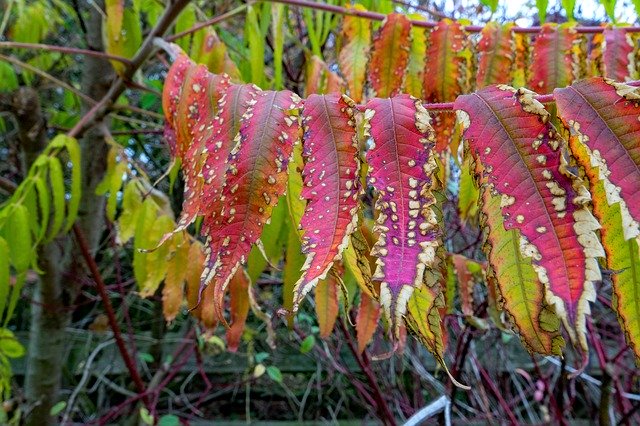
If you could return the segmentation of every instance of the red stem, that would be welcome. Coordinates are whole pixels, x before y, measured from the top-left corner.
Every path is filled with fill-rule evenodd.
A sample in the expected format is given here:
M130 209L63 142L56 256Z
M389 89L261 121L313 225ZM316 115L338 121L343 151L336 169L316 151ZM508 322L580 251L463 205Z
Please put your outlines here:
M510 420L511 424L516 425L520 424L516 418L513 412L503 397L500 391L495 384L487 372L478 361L474 355L473 357L473 361L476 366L481 374L483 379L489 387L491 391L497 399L502 409L506 413Z
M326 11L339 14L356 16L372 20L383 21L386 17L386 15L379 13L346 8L334 5L315 2L307 0L262 0L264 1L280 3ZM601 26L576 26L575 29L577 33L601 33L605 29ZM518 33L537 33L543 28L539 26L525 27L516 27L512 27L512 31ZM412 26L428 28L432 28L436 26L437 22L411 20ZM468 32L481 32L484 27L475 25L464 26L464 30ZM622 27L628 32L640 32L640 26L630 26L628 27Z
M78 225L73 225L73 232L80 248L81 253L94 279L98 291L102 300L109 324L112 331L122 358L138 393L143 395L145 391L145 386L138 371L135 363L128 352L115 316L106 287L93 256L90 253L89 247L83 234ZM145 401L147 396L142 396Z
M377 381L371 369L370 364L365 352L361 357L342 319L338 319L338 323L342 332L346 339L349 348L361 369L366 376L372 389L375 400L382 418L386 420L384 424L396 425L396 421L388 406L383 396Z

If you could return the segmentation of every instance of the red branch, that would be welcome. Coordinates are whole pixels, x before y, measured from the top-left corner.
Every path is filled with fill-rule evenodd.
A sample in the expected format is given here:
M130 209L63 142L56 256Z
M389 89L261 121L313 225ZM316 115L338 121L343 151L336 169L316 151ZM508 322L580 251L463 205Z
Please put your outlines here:
M264 0L264 1L280 3L326 11L339 14L356 16L372 20L383 21L386 17L386 15L379 13L346 8L334 5L315 2L307 0ZM576 26L575 29L578 33L599 33L603 32L604 28L600 26ZM523 27L514 26L511 31L518 33L537 33L541 30L541 26ZM422 21L412 20L411 24L418 27L431 28L435 27L437 23L429 21ZM484 27L475 25L468 25L463 28L468 32L481 32ZM630 32L640 32L640 26L621 27Z
M115 316L106 287L93 256L91 254L85 238L78 225L73 225L73 232L80 248L81 253L94 279L98 291L102 300L109 324L112 331L122 358L129 372L138 393L145 394L145 386L138 371L135 363L128 352Z

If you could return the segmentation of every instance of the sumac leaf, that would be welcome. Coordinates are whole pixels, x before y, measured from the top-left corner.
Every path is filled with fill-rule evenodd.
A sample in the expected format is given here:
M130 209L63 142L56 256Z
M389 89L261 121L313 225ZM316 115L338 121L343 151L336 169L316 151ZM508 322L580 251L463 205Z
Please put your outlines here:
M369 181L378 194L375 209L378 215L374 232L379 234L371 254L378 257L376 270L373 278L380 281L380 301L397 337L406 309L406 305L414 289L422 285L426 270L436 264L436 251L440 243L440 231L434 209L436 198L432 191L439 185L433 174L437 166L433 150L435 137L429 122L429 116L420 101L407 95L402 95L387 99L372 99L366 104L365 117L368 121L367 126L373 141L367 156L369 167Z
M460 23L443 18L430 33L424 76L424 97L429 102L453 102L459 94L468 92L471 69L470 65L471 53L468 47L468 36ZM436 151L443 151L448 147L454 137L456 120L455 115L450 112L439 112L434 115L433 126L437 137Z
M640 359L640 257L639 253L640 239L640 147L639 139L640 129L638 109L640 94L637 88L600 78L579 81L569 88L554 90L558 111L571 133L569 144L580 166L585 170L591 186L594 213L602 225L602 241L607 254L607 267L614 272L612 276L614 297L613 304L617 311L628 342Z
M546 94L551 93L555 88L568 86L575 80L582 77L584 73L585 52L584 47L584 37L576 31L574 24L566 24L558 25L549 23L544 25L536 37L533 48L531 72L527 86L539 93Z
M481 38L477 44L478 60L476 79L476 87L479 89L494 84L510 84L512 77L511 72L515 58L515 45L512 32L513 24L509 24L501 25L495 22L488 22L481 31Z
M317 56L313 55L307 61L305 77L306 84L305 87L305 95L308 96L312 94L341 93L345 84L345 83L340 76L330 70L326 63Z
M333 95L311 95L305 102L303 113L304 136L302 153L304 160L302 197L308 200L300 225L304 233L302 249L306 256L302 277L296 282L293 310L296 311L300 302L319 280L324 279L334 263L342 258L342 253L347 247L351 233L356 229L358 218L357 212L361 190L359 179L360 164L354 118L355 105L347 96Z
M344 16L342 31L344 39L344 45L340 51L338 58L341 72L347 82L350 97L357 102L362 101L369 53L371 44L371 21L367 19L354 16ZM361 4L356 4L352 7L356 10L366 10Z
M186 72L174 121L174 126L177 137L177 150L182 160L182 169L185 182L183 207L175 232L181 231L194 221L197 215L201 213L201 194L206 191L203 169L208 156L207 143L217 130L215 118L219 101L229 86L228 76L211 74L203 64L191 68ZM227 154L230 149L227 144ZM210 123L214 117L214 124Z
M325 339L329 337L333 329L339 313L338 288L338 283L336 279L332 274L319 282L315 289L315 309L319 327L319 333L321 338Z
M411 40L408 63L407 62L406 75L403 84L403 92L411 95L417 98L423 99L423 90L424 72L427 47L427 33L425 28L412 25L410 34ZM418 14L412 14L408 16L413 20L425 20L425 16Z
M549 304L554 306L572 340L587 350L585 317L589 312L589 302L595 299L594 282L601 279L596 257L603 257L604 253L595 233L600 226L587 208L591 197L580 179L570 176L569 158L561 153L560 147L563 142L550 122L550 115L539 102L533 98L534 93L523 89L517 92L506 85L482 89L474 94L462 96L454 104L466 129L465 138L475 159L483 165L480 180L488 184L492 195L501 197L501 209L506 230L517 229L520 233L520 249L523 256L530 258L540 280L546 287L545 297Z
M187 266L191 260L189 259L190 243L183 238L179 238L176 236L173 240L172 249L173 253L170 256L167 262L167 270L162 291L162 305L164 318L168 322L173 321L178 314L183 301L184 287L187 269Z
M230 280L241 265L245 262L253 244L256 243L280 196L286 192L287 176L287 167L292 153L293 145L299 140L299 121L296 115L301 99L289 91L267 91L259 93L243 116L239 132L236 138L237 144L231 151L221 198L224 204L221 213L205 231L207 239L207 260L202 278L202 288L214 281L215 306L220 317L222 310L222 298Z
M381 313L379 303L374 298L363 292L362 291L356 319L356 330L359 352L362 353L373 337L378 325Z
M369 68L369 80L375 95L382 98L393 96L399 93L403 80L409 56L411 21L403 14L394 13L387 16L375 37L373 43Z
M239 269L231 280L229 285L230 293L230 301L231 323L226 332L227 344L227 349L232 352L236 352L239 347L241 339L250 307L249 298L249 279L244 270Z
M604 43L602 57L602 76L618 81L622 81L633 80L637 78L637 71L635 53L638 38L636 34L627 32L625 28L618 28L609 26L603 30Z
M507 314L520 336L525 347L532 352L560 355L564 342L559 332L560 321L546 301L544 286L539 279L530 257L522 253L519 234L516 229L505 230L500 204L500 197L491 195L487 189L482 195L483 203L482 207L484 223L488 230L485 248L488 254L489 267L487 280L489 286L493 281L500 295L502 308Z

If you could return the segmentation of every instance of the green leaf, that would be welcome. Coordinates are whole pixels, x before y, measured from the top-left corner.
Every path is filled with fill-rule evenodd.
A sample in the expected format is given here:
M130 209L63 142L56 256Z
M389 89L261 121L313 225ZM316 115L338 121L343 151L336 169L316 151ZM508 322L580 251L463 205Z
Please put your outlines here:
M81 157L79 144L76 139L62 135L65 141L65 146L67 150L72 167L71 176L71 196L69 200L65 229L65 233L69 231L75 222L78 214L81 197L82 176L81 175Z
M260 87L264 87L264 62L265 42L264 37L260 30L260 26L258 20L255 9L257 5L254 5L247 8L245 31L245 36L250 52L251 82Z
M159 419L158 426L179 426L180 422L179 417L176 416L172 414L167 414L169 415L164 415Z
M486 6L489 7L492 13L495 13L497 10L498 5L499 1L497 0L481 0L481 3Z
M575 0L562 0L562 4L564 9L565 9L566 14L569 21L573 21L575 20L574 13L575 4Z
M65 216L65 207L66 209L64 178L62 167L58 158L54 157L50 157L49 162L49 176L53 202L53 220L49 232L48 240L55 238L58 234L63 224Z
M540 24L544 24L546 20L546 16L548 4L548 0L536 0L536 5L538 9L538 17L539 15Z
M310 352L313 348L315 344L315 337L312 335L308 335L302 342L300 348L300 352L303 354Z
M7 299L9 293L10 287L10 275L9 252L9 247L4 239L0 238L0 319L5 308Z
M283 78L282 80L283 66L284 30L285 29L284 20L286 7L284 4L272 3L271 7L272 19L272 32L274 57L273 61L274 67L274 89L279 90L283 89Z
M150 413L148 409L144 407L142 407L139 412L140 418L143 423L150 426L153 426L155 422L154 416Z
M18 88L18 81L17 77L13 68L10 63L4 62L0 62L0 92L9 92L14 90Z
M282 383L283 379L282 374L279 368L275 366L268 366L266 370L270 378L274 381L278 383Z
M270 356L269 353L265 352L259 352L255 354L254 359L256 363L261 363L265 360Z
M608 16L613 22L616 22L615 12L616 0L600 0L600 3L603 5Z
M5 356L11 358L17 358L21 357L25 355L25 349L22 345L16 338L12 331L5 328L1 328L0 331L0 352Z
M149 353L143 352L139 352L138 354L138 358L142 361L146 363L153 363L154 361L154 357Z
M52 416L56 416L62 412L66 407L68 402L64 401L59 401L59 402L55 404L51 407L50 412L49 414Z
M46 185L45 180L47 177L46 172L47 172L46 168L43 172L44 176L37 178L34 183L38 196L38 202L40 209L40 231L38 234L38 241L45 237L48 225L50 212L50 196L48 188Z
M0 237L3 237L10 249L10 256L11 262L15 269L18 273L25 272L29 267L31 263L33 255L32 244L32 237L29 225L29 214L25 206L17 204L12 206L4 224L0 232Z
M192 27L196 22L196 17L194 5L190 3L185 8L179 15L176 20L174 33L177 34L186 30ZM191 36L179 38L176 42L181 48L185 52L189 51L191 40Z

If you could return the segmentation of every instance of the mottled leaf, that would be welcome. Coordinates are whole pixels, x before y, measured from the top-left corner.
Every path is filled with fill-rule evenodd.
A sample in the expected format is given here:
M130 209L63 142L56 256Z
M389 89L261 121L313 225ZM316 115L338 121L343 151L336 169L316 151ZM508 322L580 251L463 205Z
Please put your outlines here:
M512 29L514 25L510 24L501 25L495 22L488 22L481 31L481 38L477 44L478 60L476 79L476 87L479 89L494 84L507 84L511 83L512 77L511 71L514 64L515 56L515 46Z
M460 23L443 18L430 33L424 75L424 94L426 102L453 102L458 95L468 92L470 83L471 63L471 53L468 47L468 36ZM436 150L440 152L446 149L451 142L455 132L455 115L449 112L439 112L434 115L433 126L437 137Z
M338 58L341 72L347 81L349 92L349 96L357 102L362 102L369 53L371 44L371 21L367 19L348 15L344 17L342 31L345 43L341 49ZM362 11L366 10L361 4L354 4L353 9Z
M398 335L407 303L414 289L422 285L426 270L436 265L436 251L440 243L440 231L435 212L433 208L436 200L432 191L439 185L432 175L437 167L433 150L435 137L429 122L429 115L420 102L406 94L389 99L372 99L367 103L365 112L372 141L371 148L367 153L369 168L369 181L379 195L375 205L378 216L374 230L379 236L371 254L378 257L376 271L373 278L381 281L380 292L380 302L388 319L392 322L394 334Z
M300 225L304 233L302 249L306 256L302 278L296 283L293 309L294 313L305 295L315 286L318 281L324 279L334 263L342 258L342 254L349 242L349 237L356 227L358 219L357 212L361 190L359 182L359 172L360 168L354 117L355 104L347 96L333 95L311 95L305 102L303 113L304 136L302 153L305 163L302 174L304 183L301 196L308 201Z
M500 295L499 302L502 309L507 313L526 348L532 352L559 355L564 345L564 341L559 332L560 321L546 302L544 286L540 280L530 257L523 253L519 235L516 229L505 230L500 204L500 197L491 195L486 189L483 193L483 203L482 207L484 223L488 230L485 246L490 266L488 274L488 281L494 281Z
M588 208L590 195L579 179L570 176L569 158L561 155L560 146L563 142L549 121L550 115L539 102L533 98L534 93L523 89L517 92L506 85L484 89L474 94L461 96L454 105L466 129L465 137L474 156L483 166L480 178L488 184L492 195L500 197L505 230L517 229L520 234L520 249L523 256L532 259L532 265L546 289L545 296L549 304L553 305L573 341L578 342L586 350L585 317L589 312L589 302L595 299L594 282L602 279L596 258L605 255L594 231L600 227Z
M543 25L534 42L531 67L531 72L527 86L540 93L545 94L551 93L555 88L568 86L575 80L584 76L585 60L584 37L576 31L575 24L567 24L557 25L552 23Z
M409 57L411 22L404 14L393 13L386 17L380 29L374 38L369 66L369 80L375 95L382 98L397 95L400 91Z
M602 59L602 76L618 81L636 80L637 76L637 68L635 54L638 38L636 34L627 32L625 28L620 28L609 26L603 30L603 37L604 41Z
M423 91L424 73L427 45L427 35L425 27L412 26L410 34L411 38L411 42L408 62L406 70L406 74L403 85L403 92L411 95L417 98L423 98ZM418 13L407 15L411 20L424 21L424 16Z
M637 88L599 78L593 78L575 83L572 87L555 90L558 110L571 133L570 146L580 166L585 170L590 183L593 196L594 213L600 219L602 240L607 254L607 267L614 271L612 278L614 286L614 305L619 315L629 343L634 349L636 356L640 355L640 274L638 248L640 241L640 147L639 139L640 125L638 110L640 95Z
M338 93L342 92L345 84L344 80L338 75L335 72L331 71L325 62L317 56L314 55L307 59L305 77L305 95L317 94Z
M512 36L514 41L515 49L514 65L512 74L513 74L512 86L516 87L524 87L529 79L530 41L529 34L523 33L513 33Z
M407 314L405 318L408 328L418 339L434 356L456 386L465 389L471 389L456 380L450 373L444 361L444 353L445 347L444 338L439 311L444 305L442 294L435 288L422 284L412 294L407 303Z
M252 246L258 239L265 224L268 220L279 197L285 193L287 181L287 168L294 144L299 140L299 125L296 113L301 99L289 91L272 92L268 91L259 93L243 116L239 132L236 138L237 145L231 151L221 198L224 204L221 214L212 221L211 225L207 230L207 262L202 278L203 289L213 281L215 288L215 299L219 315L222 311L222 298L229 281L241 265L245 263Z

